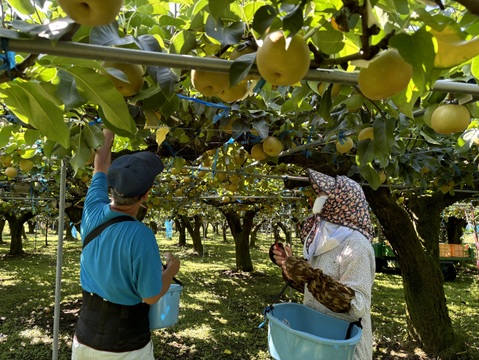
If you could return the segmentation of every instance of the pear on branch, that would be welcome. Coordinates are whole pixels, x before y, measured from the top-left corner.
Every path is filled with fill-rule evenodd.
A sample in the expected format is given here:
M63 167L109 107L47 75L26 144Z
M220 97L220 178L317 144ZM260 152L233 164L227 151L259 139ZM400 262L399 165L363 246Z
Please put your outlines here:
M259 72L262 78L273 85L282 86L291 86L297 83L305 76L309 69L310 63L310 52L306 41L299 34L286 38L284 31L275 31L267 35L258 50L256 56L256 64Z
M58 4L69 17L79 24L87 26L100 26L107 25L113 22L120 11L123 4L123 0L106 0L102 1L94 0L58 0Z

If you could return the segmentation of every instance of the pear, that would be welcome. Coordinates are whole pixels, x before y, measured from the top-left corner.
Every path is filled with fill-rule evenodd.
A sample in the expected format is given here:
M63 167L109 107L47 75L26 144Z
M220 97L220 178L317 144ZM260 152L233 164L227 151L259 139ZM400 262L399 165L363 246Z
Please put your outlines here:
M464 131L468 126L470 122L470 115L469 111L467 107L463 105L453 104L445 104L437 107L432 114L431 119L431 128L436 132L440 134L451 134Z
M310 63L310 52L306 42L298 33L290 38L286 38L283 31L275 31L267 35L258 50L256 56L256 64L259 72L262 78L273 85L280 86L291 86L297 83L305 76L309 69Z
M123 63L106 61L102 63L104 68L111 68L122 71L128 80L128 82L113 75L113 73L108 73L107 75L112 81L115 86L120 93L125 97L134 95L140 91L143 85L144 81L144 69L142 65L136 64Z
M387 98L396 94L406 89L412 77L413 69L411 65L404 60L396 49L391 48L378 55L370 61L368 67L361 68L359 73L358 82L359 88L364 96L372 100L378 100Z
M248 82L244 80L231 87L228 87L221 92L221 93L217 95L220 99L228 103L237 101L242 99L247 95L248 89Z
M101 1L95 0L58 0L58 4L69 17L79 24L87 26L100 26L107 25L113 22L120 11L123 4L123 0L105 0Z
M279 155L283 150L284 146L282 142L277 137L271 136L269 136L264 139L262 144L263 146L263 150L265 154L271 157L275 157Z
M215 96L220 94L229 87L229 73L223 73L192 69L191 74L191 81L194 88L201 93L206 96Z

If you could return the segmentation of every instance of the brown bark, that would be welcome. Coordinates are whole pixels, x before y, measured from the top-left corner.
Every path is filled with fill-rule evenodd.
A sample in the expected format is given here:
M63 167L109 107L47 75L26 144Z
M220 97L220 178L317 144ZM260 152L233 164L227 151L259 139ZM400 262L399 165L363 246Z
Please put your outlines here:
M204 251L204 248L202 243L201 234L202 217L199 215L193 215L193 226L188 217L183 215L179 215L184 226L186 228L192 239L194 251L199 255L202 256Z
M406 304L408 330L411 337L420 344L429 355L436 355L454 346L455 342L455 337L448 311L443 286L443 277L439 266L438 253L438 245L440 214L443 208L437 197L414 198L410 203L414 209L412 211L415 221L404 209L400 207L392 196L388 188L380 188L375 191L369 188L364 188L370 206L383 226L384 234L391 244L395 251L401 268ZM431 206L431 200L435 205Z
M24 223L36 215L29 211L24 213L18 214L6 213L4 215L9 224L10 229L11 241L9 255L16 256L24 254L22 236L24 229Z
M220 209L226 218L235 243L236 269L240 271L250 272L254 270L250 253L249 236L253 227L253 220L258 210L256 208L245 211L242 218L237 212L232 209L226 208L228 209Z

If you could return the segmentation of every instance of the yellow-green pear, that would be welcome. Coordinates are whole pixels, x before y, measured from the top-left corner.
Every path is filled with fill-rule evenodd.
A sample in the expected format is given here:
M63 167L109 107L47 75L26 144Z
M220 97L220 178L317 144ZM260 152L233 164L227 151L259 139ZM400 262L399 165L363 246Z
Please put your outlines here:
M100 26L107 25L113 22L120 11L123 4L123 0L58 0L58 4L69 17L79 24L87 26Z
M112 68L117 69L123 72L129 81L125 81L109 73L106 74L112 81L115 86L120 93L125 97L134 95L140 91L143 85L144 81L144 69L142 65L116 62L105 61L102 65L105 69Z
M259 72L262 78L273 85L282 86L290 86L295 84L301 80L309 70L310 62L310 52L306 41L298 33L287 39L283 31L275 31L267 35L258 50L256 56L256 64Z

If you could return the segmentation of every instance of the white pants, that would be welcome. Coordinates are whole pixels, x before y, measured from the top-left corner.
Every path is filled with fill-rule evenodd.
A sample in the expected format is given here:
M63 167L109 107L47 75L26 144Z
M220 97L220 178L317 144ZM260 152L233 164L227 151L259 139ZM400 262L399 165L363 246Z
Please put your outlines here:
M140 349L132 351L119 353L115 352L102 351L94 349L78 342L78 340L74 336L72 347L72 360L95 360L99 359L106 360L154 360L153 348L153 344L151 340L146 346Z

